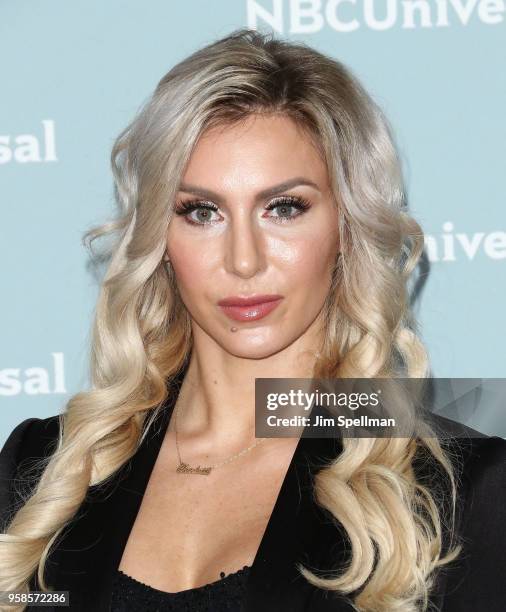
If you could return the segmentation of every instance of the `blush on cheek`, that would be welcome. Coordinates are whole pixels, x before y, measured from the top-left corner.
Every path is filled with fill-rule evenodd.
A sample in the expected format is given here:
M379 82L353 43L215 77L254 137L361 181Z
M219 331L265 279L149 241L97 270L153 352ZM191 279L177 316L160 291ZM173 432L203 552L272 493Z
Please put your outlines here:
M170 251L168 248L168 255L171 261L172 266L179 277L182 277L189 274L194 274L200 270L205 266L205 259L200 252L190 247L190 245L183 242L172 243Z
M177 253L170 261L174 271L176 283L181 297L190 311L194 311L198 310L205 300L205 296L209 294L216 285L213 281L213 275L209 267L209 262L205 261L200 254L196 257L194 251L193 253L188 250L180 249ZM210 287L211 291L207 291Z

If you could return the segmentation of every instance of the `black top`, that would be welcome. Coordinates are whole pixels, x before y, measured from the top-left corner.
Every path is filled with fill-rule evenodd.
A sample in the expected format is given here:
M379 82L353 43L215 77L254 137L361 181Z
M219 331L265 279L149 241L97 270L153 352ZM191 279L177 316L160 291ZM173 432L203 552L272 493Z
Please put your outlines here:
M111 612L163 612L167 611L182 612L243 612L245 608L246 586L250 566L245 566L236 572L226 575L221 571L221 579L202 586L174 593L162 591L143 583L119 570L114 573L111 602Z

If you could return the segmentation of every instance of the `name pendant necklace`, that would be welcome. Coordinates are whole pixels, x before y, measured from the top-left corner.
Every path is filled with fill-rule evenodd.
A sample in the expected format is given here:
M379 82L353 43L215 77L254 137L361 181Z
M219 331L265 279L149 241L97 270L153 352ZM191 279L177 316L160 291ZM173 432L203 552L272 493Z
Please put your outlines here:
M250 451L255 447L266 440L268 438L260 438L253 444L223 461L213 465L207 466L199 466L193 467L182 461L178 442L177 431L177 427L178 407L176 407L175 416L175 427L174 427L176 447L179 464L176 470L177 473L192 474L205 475L209 475L212 469L222 466L234 460Z

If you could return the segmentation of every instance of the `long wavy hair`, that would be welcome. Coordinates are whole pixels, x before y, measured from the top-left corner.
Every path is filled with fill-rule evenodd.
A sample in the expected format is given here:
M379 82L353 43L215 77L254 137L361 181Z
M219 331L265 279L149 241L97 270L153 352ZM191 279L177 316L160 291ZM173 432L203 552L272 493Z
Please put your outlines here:
M113 237L109 266L102 283L94 318L90 356L91 389L71 396L60 418L62 427L55 451L44 460L42 475L13 517L0 541L0 590L26 591L33 575L45 590L44 565L61 531L73 518L89 490L115 473L135 453L168 396L173 381L189 358L192 348L191 320L178 292L172 268L164 264L166 236L180 179L198 138L208 128L241 120L254 113L287 115L309 134L326 160L330 182L340 213L335 231L341 245L324 308L326 329L314 371L314 378L379 377L429 377L428 355L417 335L417 324L411 309L408 281L423 252L424 236L419 224L409 215L399 159L389 123L375 102L345 65L304 44L277 39L272 35L242 28L198 50L172 68L114 143L111 158L118 212L111 221L86 231L82 240L89 247L97 237ZM357 611L404 611L426 610L437 569L458 555L453 525L457 482L455 467L437 436L420 437L343 439L343 452L315 475L314 498L345 529L350 545L350 562L325 578L298 564L299 570L312 585L346 595ZM418 479L414 466L421 449L448 478L449 513L428 483ZM445 526L452 539L445 545Z

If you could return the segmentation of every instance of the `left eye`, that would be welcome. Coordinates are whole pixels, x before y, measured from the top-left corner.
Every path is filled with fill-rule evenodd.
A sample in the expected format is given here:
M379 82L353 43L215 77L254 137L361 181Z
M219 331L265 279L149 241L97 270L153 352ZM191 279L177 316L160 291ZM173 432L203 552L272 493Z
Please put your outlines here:
M311 207L308 202L302 198L286 197L271 203L265 210L280 210L273 218L276 219L276 222L281 222L290 221L298 217ZM291 210L289 209L294 209L298 211L296 214L292 214L284 215Z

